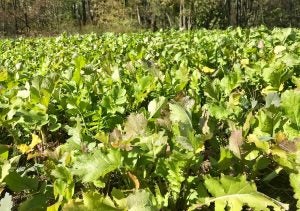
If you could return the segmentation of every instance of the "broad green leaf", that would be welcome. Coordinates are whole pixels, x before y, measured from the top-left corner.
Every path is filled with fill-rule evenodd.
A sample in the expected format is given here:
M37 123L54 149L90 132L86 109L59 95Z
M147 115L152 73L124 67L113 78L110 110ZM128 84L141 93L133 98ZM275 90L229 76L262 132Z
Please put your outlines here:
M1 177L0 181L2 184L2 182L5 178L8 174L9 176L9 172L11 168L11 162L7 161L6 161L2 164L1 169Z
M52 205L47 207L47 211L58 211L62 203L60 202L55 202L57 203L53 204Z
M205 106L211 115L212 116L219 120L224 120L228 119L228 118L232 112L232 111L229 110L223 102L219 102L221 103L216 103L206 104Z
M299 189L300 183L300 174L298 173L291 173L290 176L290 183L294 191L294 197L297 201L297 208L300 209L300 187Z
M291 122L296 124L298 128L299 131L300 129L300 91L294 90L288 90L283 93L281 99L281 106L284 110L286 115L290 120Z
M239 69L235 69L235 70L231 72L224 76L224 77L221 81L221 86L225 92L226 95L229 95L232 91L234 89L238 87L242 81L241 71Z
M15 192L20 192L26 190L36 191L38 188L39 182L37 178L25 176L21 176L19 173L15 172L11 172L5 177L4 181L10 190L14 191Z
M153 200L150 193L144 190L139 190L141 191L136 191L136 192L132 194L127 197L128 209L130 211L154 211L158 210L153 204L152 200Z
M286 122L283 127L285 134L287 134L290 139L294 139L295 138L300 137L300 131L297 126L298 125L287 123Z
M10 147L8 145L4 145L0 144L0 160L4 160L3 161L7 160L9 155L9 151Z
M260 138L255 134L250 134L247 138L248 142L253 143L254 143L257 148L262 150L263 151L268 154L270 153L270 145L268 141L264 140L263 140Z
M0 82L5 81L8 79L8 73L6 69L0 69Z
M35 210L36 211L45 211L47 207L47 203L50 198L50 197L45 194L36 194L38 195L34 195L23 202L20 205L18 210L21 211Z
M70 170L63 166L57 166L50 174L56 178L53 185L53 190L55 198L60 197L58 196L63 197L68 200L72 199L74 192L75 185L74 184L72 175L70 171Z
M84 183L91 182L95 181L96 180L110 172L111 172L118 168L121 164L121 156L120 152L115 150L111 150L106 154L102 152L100 151L102 150L96 150L96 151L90 154L81 155L75 160L72 171L74 175L77 175Z
M269 93L266 97L266 106L264 107L268 108L272 105L276 107L279 107L280 105L280 98L278 94L276 93Z
M293 76L292 78L292 82L296 85L298 90L300 90L300 78Z
M84 205L87 211L99 210L112 211L121 210L123 209L119 209L115 206L113 201L107 196L103 196L96 192L86 192L88 193L83 193L83 199Z
M62 210L65 211L91 211L100 210L111 211L124 210L124 208L120 208L116 207L114 203L110 197L108 196L104 196L96 192L90 191L89 192L85 192L81 195L83 195L83 200L75 199L77 200L69 200L67 204L64 205Z
M267 133L271 136L273 136L273 132L280 126L282 114L279 112L278 111L272 112L265 109L261 109L258 113L257 115L258 123L259 123L258 127L262 132Z
M30 95L30 91L28 90L19 90L17 94L17 98L18 97L25 99L29 97Z
M166 103L166 98L164 97L161 97L157 98L151 101L148 105L148 110L150 114L149 118L155 117L158 116L159 113L162 108Z
M206 177L204 182L206 189L211 193L212 197L206 199L205 204L215 203L215 210L226 210L226 208L230 208L230 210L242 210L243 206L246 205L256 210L269 210L269 206L274 208L274 210L288 210L289 206L276 200L269 197L257 191L255 184L247 181L245 176L234 177L222 175L220 178Z
M74 59L75 69L73 73L72 80L76 82L76 83L78 86L81 80L81 69L85 66L86 62L85 58L83 56L79 56Z
M181 123L185 125L190 128L192 128L192 122L190 113L181 106L178 104L169 104L170 109L171 111L170 116L170 120L174 123Z
M284 65L275 63L276 64L273 64L269 67L263 69L263 73L262 74L263 78L270 86L274 88L274 91L281 91L282 89L282 84L291 77L291 70L286 68Z
M160 133L155 133L149 136L145 136L140 139L140 140L136 145L140 146L142 150L146 151L146 155L154 159L156 159L156 157L162 150L165 146L166 146L168 138L169 137L165 136L164 132L158 132Z
M275 54L278 54L286 50L286 47L284 46L275 46L274 51Z

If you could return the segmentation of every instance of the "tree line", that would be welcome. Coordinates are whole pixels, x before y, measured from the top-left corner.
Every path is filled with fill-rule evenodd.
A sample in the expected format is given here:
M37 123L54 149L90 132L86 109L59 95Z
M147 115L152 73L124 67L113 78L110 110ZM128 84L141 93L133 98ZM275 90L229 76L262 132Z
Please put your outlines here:
M214 28L225 28L229 26L234 26L248 27L261 25L265 25L269 27L300 27L300 0L0 0L0 34L8 35L12 34L49 33L58 33L65 30L77 30L122 31L127 31L143 29L149 29L153 30L173 28L185 30L201 28L213 29Z

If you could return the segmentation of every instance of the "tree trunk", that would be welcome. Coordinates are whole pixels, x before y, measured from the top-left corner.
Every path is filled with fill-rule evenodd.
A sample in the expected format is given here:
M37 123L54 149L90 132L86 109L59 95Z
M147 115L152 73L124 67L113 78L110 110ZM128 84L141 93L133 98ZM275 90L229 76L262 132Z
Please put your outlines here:
M179 28L182 29L186 29L186 18L184 12L185 14L185 2L184 0L180 0L180 7L179 22Z
M136 7L137 17L139 25L142 25L140 14L139 7L138 6Z
M166 13L166 16L170 27L172 27L172 22L170 17L168 13Z
M87 17L86 6L86 0L82 0L81 3L82 3L81 7L82 5L82 21L83 25L86 25L87 21Z

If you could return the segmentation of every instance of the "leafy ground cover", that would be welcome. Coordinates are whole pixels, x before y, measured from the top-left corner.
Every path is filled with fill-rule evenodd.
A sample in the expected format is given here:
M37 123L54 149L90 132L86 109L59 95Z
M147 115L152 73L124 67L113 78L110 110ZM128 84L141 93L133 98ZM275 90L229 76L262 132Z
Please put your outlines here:
M270 30L263 28L242 30L238 28L224 31L164 32L117 35L113 34L72 36L63 35L54 38L0 39L0 133L1 193L0 210L45 210L49 211L66 210L196 210L295 210L300 207L300 73L300 31L296 29L278 29Z

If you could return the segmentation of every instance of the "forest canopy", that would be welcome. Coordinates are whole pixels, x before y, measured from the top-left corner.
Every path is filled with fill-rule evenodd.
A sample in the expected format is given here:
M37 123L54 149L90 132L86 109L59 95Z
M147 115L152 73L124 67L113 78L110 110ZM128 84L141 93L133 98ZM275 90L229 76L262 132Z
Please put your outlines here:
M299 27L300 11L300 0L0 0L0 35L29 34L27 35L42 34L55 34L64 31L100 32L105 31L124 32L148 29L154 30L174 28L175 29L197 29L202 28L213 29L218 28L222 29L232 26L236 26L247 27L265 25L268 27Z

